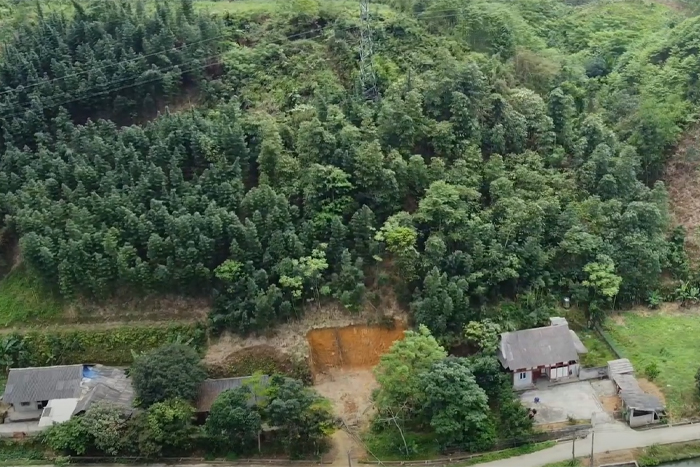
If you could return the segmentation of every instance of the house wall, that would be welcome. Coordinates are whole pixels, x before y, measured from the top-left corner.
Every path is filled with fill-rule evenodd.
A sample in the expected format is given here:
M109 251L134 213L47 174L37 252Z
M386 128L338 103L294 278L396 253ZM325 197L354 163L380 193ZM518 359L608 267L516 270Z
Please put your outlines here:
M661 422L659 419L654 420L654 413L644 413L644 415L634 415L640 412L635 412L632 408L629 412L628 417L629 426L633 428L652 424Z
M28 404L30 405L24 406L19 403L11 405L15 412L36 412L37 410L41 410L40 407L41 402L37 401L33 401Z
M577 363L569 365L569 367L572 371L572 376L578 376L580 372L580 364Z
M532 372L531 370L524 370L520 371L513 372L513 384L514 388L526 388L532 386L533 383Z

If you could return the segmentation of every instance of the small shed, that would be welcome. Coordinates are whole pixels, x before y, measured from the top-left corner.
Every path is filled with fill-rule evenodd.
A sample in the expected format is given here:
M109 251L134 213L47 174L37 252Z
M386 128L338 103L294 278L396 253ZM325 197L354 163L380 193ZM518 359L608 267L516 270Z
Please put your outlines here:
M609 361L607 362L608 372L608 377L612 380L614 374L634 374L634 370L633 366L629 360L625 358Z
M609 377L613 382L622 401L624 412L624 417L628 422L631 427L636 427L658 423L664 418L666 414L664 405L660 399L643 391L634 375L634 367L628 359L619 359L608 362L608 373Z
M624 391L619 394L623 402L623 408L626 410L625 417L631 427L636 427L658 423L666 416L665 405L655 396L645 393L638 386L638 391Z

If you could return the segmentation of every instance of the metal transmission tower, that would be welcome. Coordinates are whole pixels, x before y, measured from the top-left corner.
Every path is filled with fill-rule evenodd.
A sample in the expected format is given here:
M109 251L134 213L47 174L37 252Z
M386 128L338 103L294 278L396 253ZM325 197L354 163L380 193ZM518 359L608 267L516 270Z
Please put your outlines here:
M361 26L360 53L360 76L362 91L366 98L378 101L379 95L376 84L376 75L372 64L373 50L373 44L370 20L369 4L369 0L360 0Z

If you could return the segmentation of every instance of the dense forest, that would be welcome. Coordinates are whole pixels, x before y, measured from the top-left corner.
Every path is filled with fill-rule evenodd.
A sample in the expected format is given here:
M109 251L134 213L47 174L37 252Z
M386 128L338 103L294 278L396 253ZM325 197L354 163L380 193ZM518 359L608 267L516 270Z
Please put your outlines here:
M612 308L646 301L662 291L662 280L695 281L683 244L685 233L670 221L663 171L666 156L697 107L699 20L651 3L603 4L596 15L555 0L520 0L464 3L456 0L398 0L372 5L370 22L379 100L366 99L359 75L360 18L358 5L311 0L286 1L273 15L256 11L213 14L190 0L172 2L118 0L106 2L77 2L55 10L37 5L4 39L0 54L0 205L3 235L18 239L23 260L64 297L106 298L123 289L133 293L164 292L215 297L209 321L215 331L258 332L335 299L354 312L392 287L413 318L442 340L461 340L466 324L490 319L504 330L536 325L562 296L569 296L595 320ZM605 8L628 8L626 17L607 15Z

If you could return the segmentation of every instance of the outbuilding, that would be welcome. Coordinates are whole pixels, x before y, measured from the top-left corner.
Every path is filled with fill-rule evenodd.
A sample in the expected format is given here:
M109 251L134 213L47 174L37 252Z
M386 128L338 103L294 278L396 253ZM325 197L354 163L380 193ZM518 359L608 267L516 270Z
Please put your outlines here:
M613 381L617 393L622 401L623 413L623 417L631 427L636 427L659 423L666 417L666 409L664 403L657 397L643 391L634 375L634 369L631 363L628 359L618 359L608 362L608 376Z

